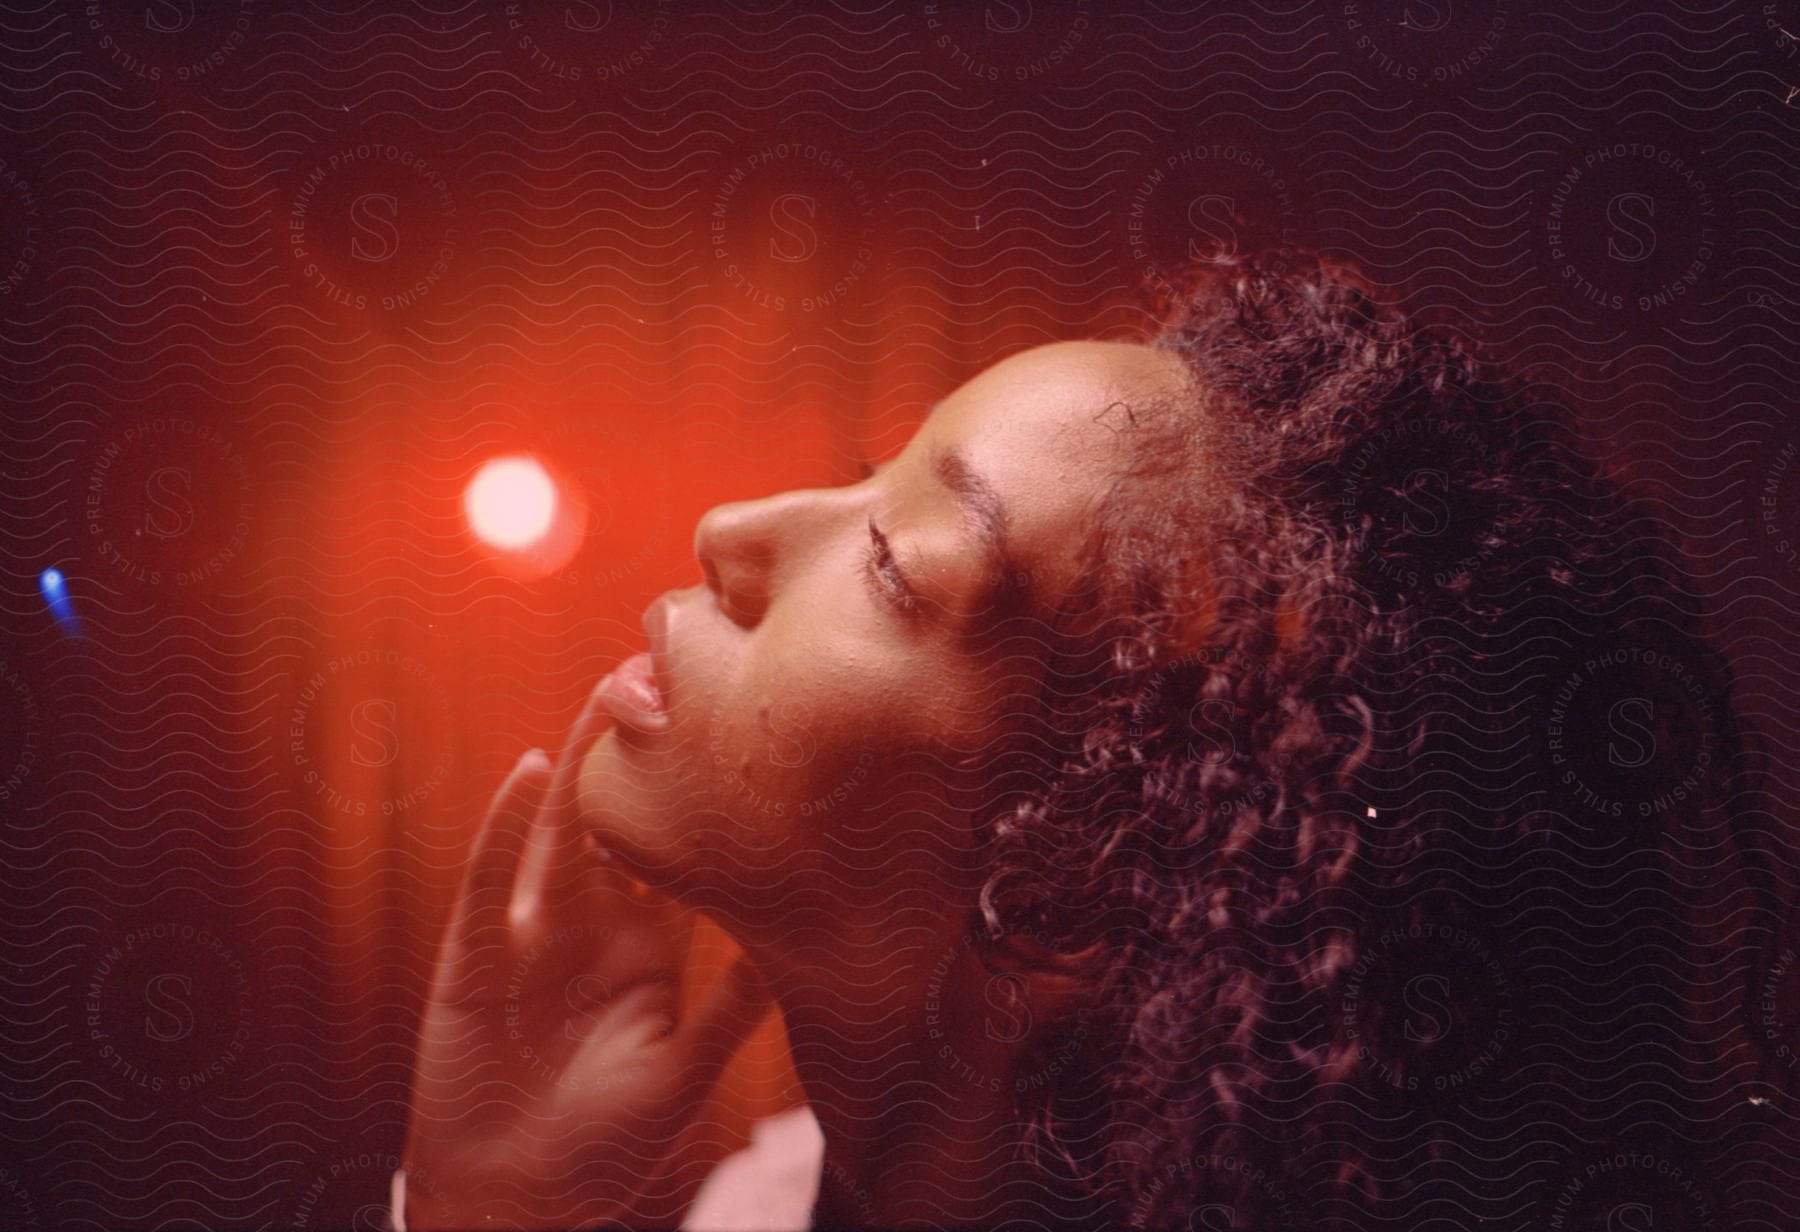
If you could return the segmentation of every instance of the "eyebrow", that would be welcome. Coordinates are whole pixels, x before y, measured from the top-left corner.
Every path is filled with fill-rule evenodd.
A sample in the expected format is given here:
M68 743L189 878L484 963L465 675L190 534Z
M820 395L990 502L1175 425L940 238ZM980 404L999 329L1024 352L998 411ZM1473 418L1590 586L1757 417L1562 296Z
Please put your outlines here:
M1008 546L1011 517L1006 504L985 476L970 465L966 457L954 447L943 447L931 456L931 469L934 476L958 498L967 520L987 558L989 569L995 580L991 590L992 597L998 602L1009 604L1021 598L1026 588L1024 571L1018 568Z

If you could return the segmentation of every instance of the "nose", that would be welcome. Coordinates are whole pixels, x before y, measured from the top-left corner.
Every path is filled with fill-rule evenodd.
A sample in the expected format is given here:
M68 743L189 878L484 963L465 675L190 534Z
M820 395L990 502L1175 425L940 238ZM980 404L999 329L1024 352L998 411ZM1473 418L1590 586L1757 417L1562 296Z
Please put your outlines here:
M795 563L804 557L806 544L824 532L823 508L829 503L829 492L793 491L758 500L720 504L703 515L695 530L695 554L701 566L705 582L728 617L745 628L753 628L761 621L784 583L791 578Z

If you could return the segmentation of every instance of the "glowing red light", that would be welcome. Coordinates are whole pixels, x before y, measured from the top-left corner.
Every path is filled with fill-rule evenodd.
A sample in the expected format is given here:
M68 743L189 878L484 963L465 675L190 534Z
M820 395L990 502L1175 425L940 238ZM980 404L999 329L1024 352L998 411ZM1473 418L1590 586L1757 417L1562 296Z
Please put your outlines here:
M519 550L537 543L550 531L557 511L558 497L557 486L542 465L533 458L521 456L489 460L470 481L463 501L471 530L486 543L505 550Z

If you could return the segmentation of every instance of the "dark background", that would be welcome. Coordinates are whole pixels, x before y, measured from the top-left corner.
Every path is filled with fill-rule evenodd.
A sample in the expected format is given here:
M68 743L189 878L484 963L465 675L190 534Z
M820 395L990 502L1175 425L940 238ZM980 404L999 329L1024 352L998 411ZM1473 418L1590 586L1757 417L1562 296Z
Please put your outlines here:
M690 528L712 503L852 477L859 457L891 454L934 400L992 361L1039 341L1133 328L1139 289L1188 257L1294 242L1355 259L1414 303L1462 321L1574 398L1598 447L1650 502L1688 554L1764 745L1775 802L1788 798L1800 680L1789 648L1800 525L1794 343L1800 2L1747 0L1660 7L1421 0L1296 5L1061 4L231 4L16 4L0 17L0 390L6 417L1 725L0 1226L343 1225L374 1218L403 1137L412 1032L449 886L483 801L524 746L554 744L595 677L640 645L636 615L663 588L691 583ZM575 561L549 578L518 577L469 540L462 485L490 455L534 450L584 493L593 521ZM773 1034L733 1081L740 1121L795 1099ZM49 566L65 573L80 637L53 620L37 581Z

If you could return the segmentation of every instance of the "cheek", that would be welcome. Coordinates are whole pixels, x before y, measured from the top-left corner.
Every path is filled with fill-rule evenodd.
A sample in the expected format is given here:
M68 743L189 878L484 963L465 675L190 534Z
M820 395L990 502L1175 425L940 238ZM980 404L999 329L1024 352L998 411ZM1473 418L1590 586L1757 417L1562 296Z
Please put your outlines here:
M857 802L896 727L892 720L908 704L900 692L868 678L849 680L814 663L810 670L774 672L747 680L730 713L711 726L708 753L713 769L722 773L725 785L766 810L805 821Z
M836 641L810 640L799 653L760 655L717 706L704 753L706 771L717 775L725 797L720 806L788 819L809 830L859 824L862 818L906 807L898 796L930 789L944 768L936 732L941 660L926 661L926 647L908 645L892 635L884 641L840 636Z

